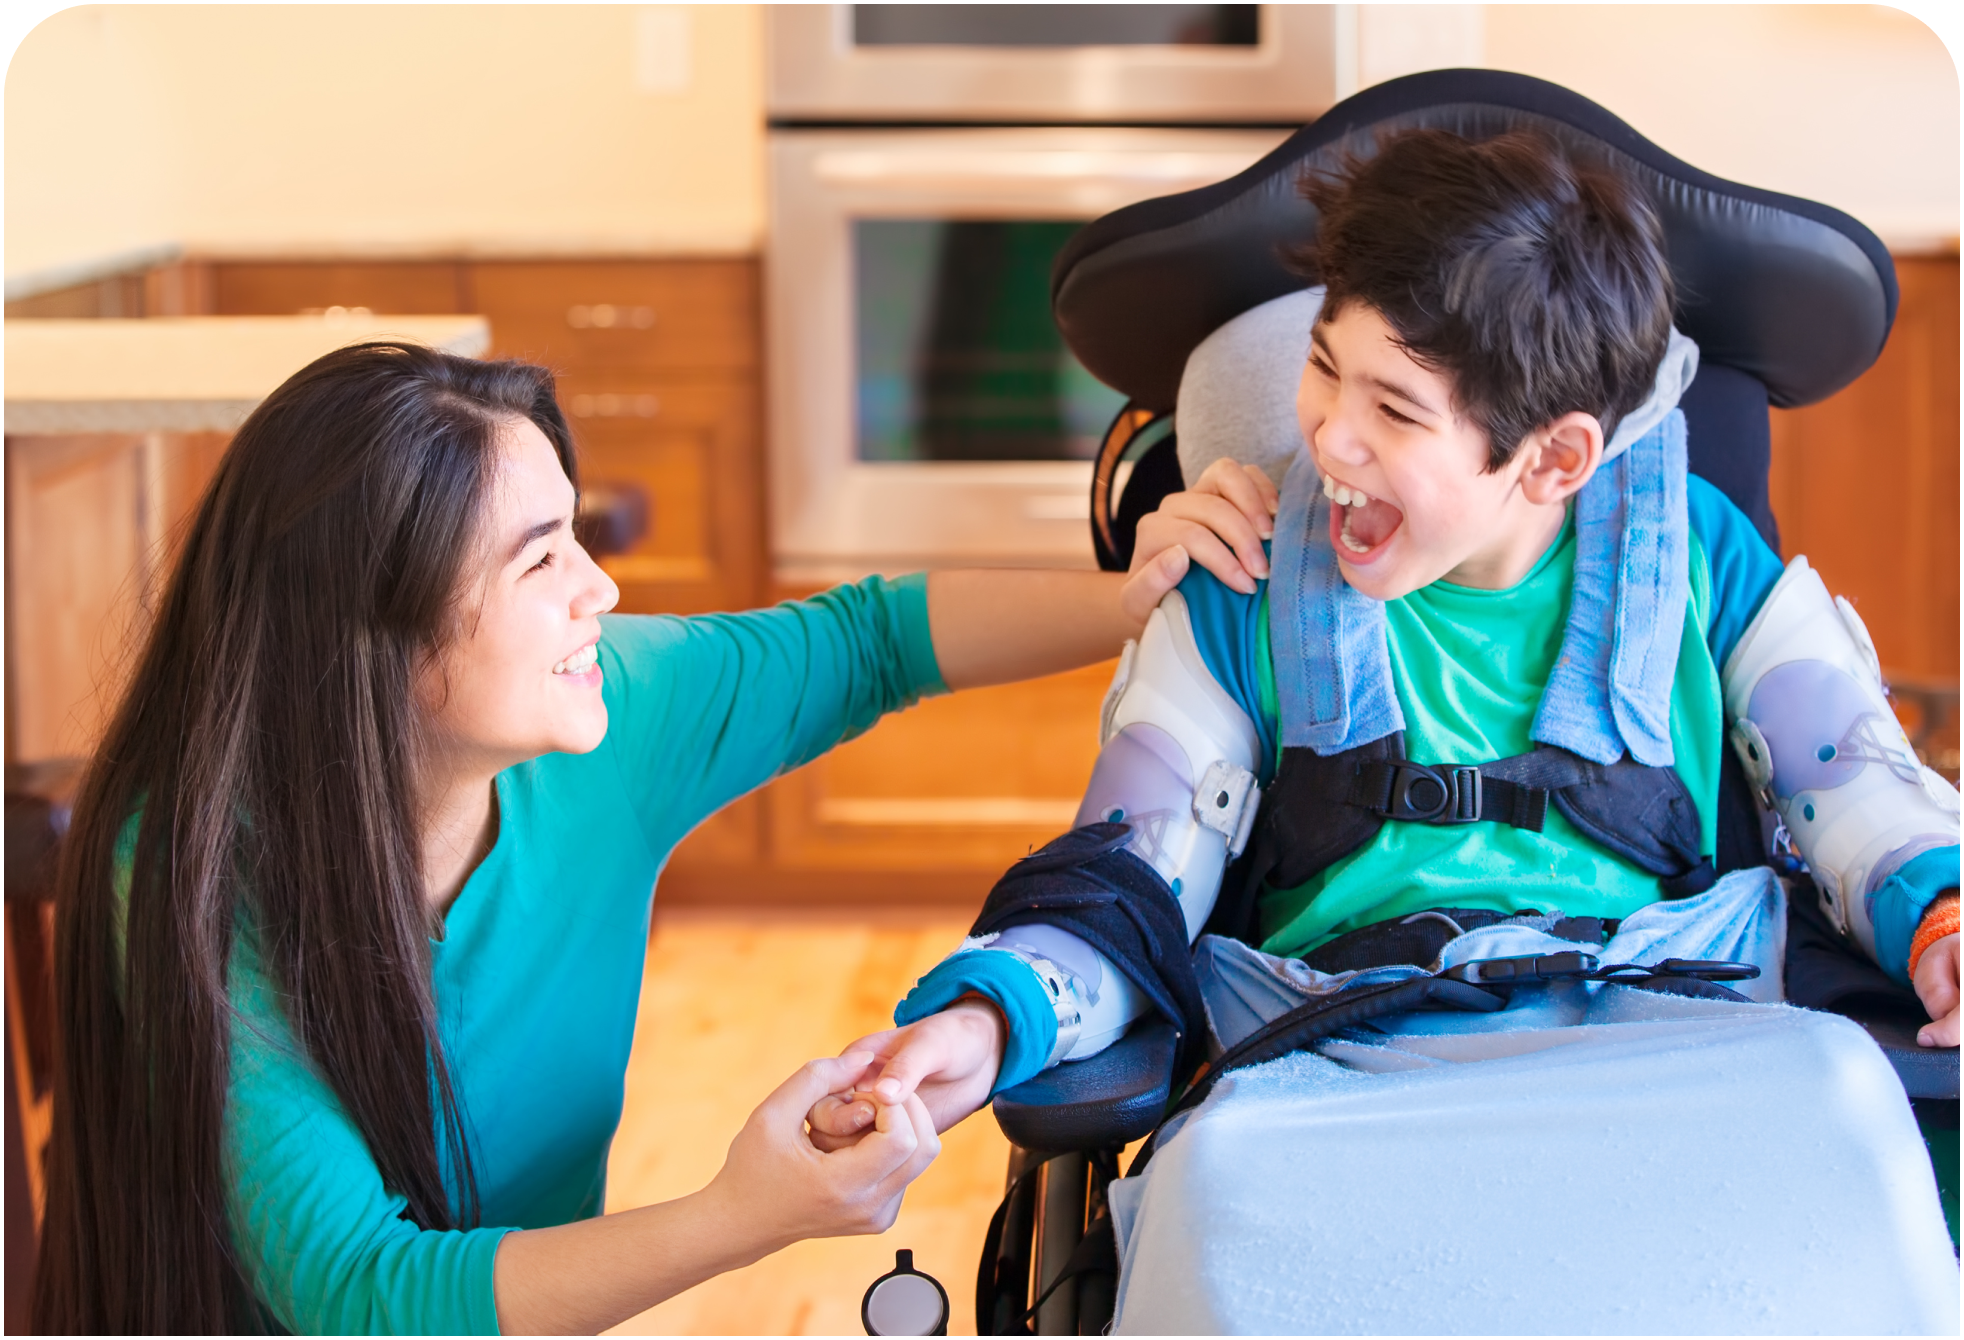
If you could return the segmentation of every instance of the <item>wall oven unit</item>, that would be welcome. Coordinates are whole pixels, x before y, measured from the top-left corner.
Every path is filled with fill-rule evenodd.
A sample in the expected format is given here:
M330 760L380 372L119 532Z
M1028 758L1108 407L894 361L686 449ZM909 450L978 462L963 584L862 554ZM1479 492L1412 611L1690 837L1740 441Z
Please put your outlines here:
M1334 101L1335 6L838 6L770 8L770 194L766 294L773 561L780 581L799 586L909 568L958 565L1092 566L1087 518L1091 457L1123 398L1088 375L1063 346L1048 309L1051 261L1081 223L1126 204L1208 184L1241 171Z
M771 112L775 118L820 121L949 121L973 123L1301 124L1337 101L1338 47L1350 44L1351 7L1327 5L896 5L776 5L768 8Z

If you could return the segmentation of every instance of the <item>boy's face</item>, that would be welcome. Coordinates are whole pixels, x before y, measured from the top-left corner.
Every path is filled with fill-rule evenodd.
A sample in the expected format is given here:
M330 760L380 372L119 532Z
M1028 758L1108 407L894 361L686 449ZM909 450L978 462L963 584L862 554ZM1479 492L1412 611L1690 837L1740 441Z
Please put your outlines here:
M1580 476L1550 490L1538 476L1524 491L1523 478L1546 452L1535 434L1503 468L1488 474L1488 434L1456 408L1450 378L1417 362L1397 343L1393 330L1376 310L1352 300L1333 321L1318 321L1297 398L1298 418L1331 502L1330 536L1344 579L1367 596L1390 601L1442 578L1470 586L1499 590L1521 579L1560 530L1564 499L1593 473L1594 459L1565 473ZM1600 429L1593 455L1600 458Z

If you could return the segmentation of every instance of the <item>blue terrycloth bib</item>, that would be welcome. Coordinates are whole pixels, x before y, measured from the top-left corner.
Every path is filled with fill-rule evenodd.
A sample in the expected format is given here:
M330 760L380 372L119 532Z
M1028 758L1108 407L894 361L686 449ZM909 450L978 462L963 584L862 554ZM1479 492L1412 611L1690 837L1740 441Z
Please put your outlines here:
M1561 652L1543 695L1532 730L1533 739L1606 765L1627 754L1648 767L1674 763L1669 727L1671 696L1689 591L1686 427L1683 412L1674 408L1597 473L1575 498L1576 552L1574 586ZM1344 582L1328 532L1328 501L1309 454L1299 455L1284 481L1272 555L1270 614L1282 744L1327 755L1355 748L1406 728L1392 679L1383 605Z

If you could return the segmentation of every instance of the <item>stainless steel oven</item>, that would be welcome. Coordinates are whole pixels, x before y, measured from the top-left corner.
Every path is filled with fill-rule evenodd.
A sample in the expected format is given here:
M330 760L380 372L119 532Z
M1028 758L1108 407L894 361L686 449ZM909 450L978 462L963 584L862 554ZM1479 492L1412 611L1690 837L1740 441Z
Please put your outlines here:
M1089 376L1066 351L1048 312L1051 259L1081 223L1124 204L1215 182L1244 168L1333 101L1339 17L1330 6L772 6L767 284L769 457L774 565L785 582L823 582L878 571L957 564L1092 565L1087 509L1091 455L1123 400Z
M771 112L775 117L820 120L938 120L970 122L1223 124L1306 121L1337 100L1338 48L1350 37L1352 7L1331 5L773 5L768 11Z

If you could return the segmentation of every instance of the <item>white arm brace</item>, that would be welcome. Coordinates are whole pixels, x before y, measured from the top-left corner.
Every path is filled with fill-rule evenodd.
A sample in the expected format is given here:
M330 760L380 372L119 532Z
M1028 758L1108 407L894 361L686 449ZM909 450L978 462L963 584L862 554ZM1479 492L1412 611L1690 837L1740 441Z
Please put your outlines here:
M1869 898L1909 860L1926 851L1958 843L1959 794L1940 776L1921 765L1885 697L1874 645L1848 601L1832 597L1804 557L1795 557L1724 665L1722 680L1732 740L1762 804L1778 815L1813 874L1829 917L1873 958L1877 952Z
M1073 826L1120 820L1133 829L1127 847L1165 878L1182 908L1190 942L1213 910L1226 864L1244 848L1261 798L1255 772L1260 740L1254 723L1208 672L1195 641L1186 602L1177 591L1165 596L1137 643L1128 643L1103 706L1101 729L1102 750ZM1056 926L1025 925L963 944L963 949L1006 949L1029 963L1054 1000L1060 1033L1049 1063L1092 1055L1117 1039L1150 1005L1122 971L1077 936Z

